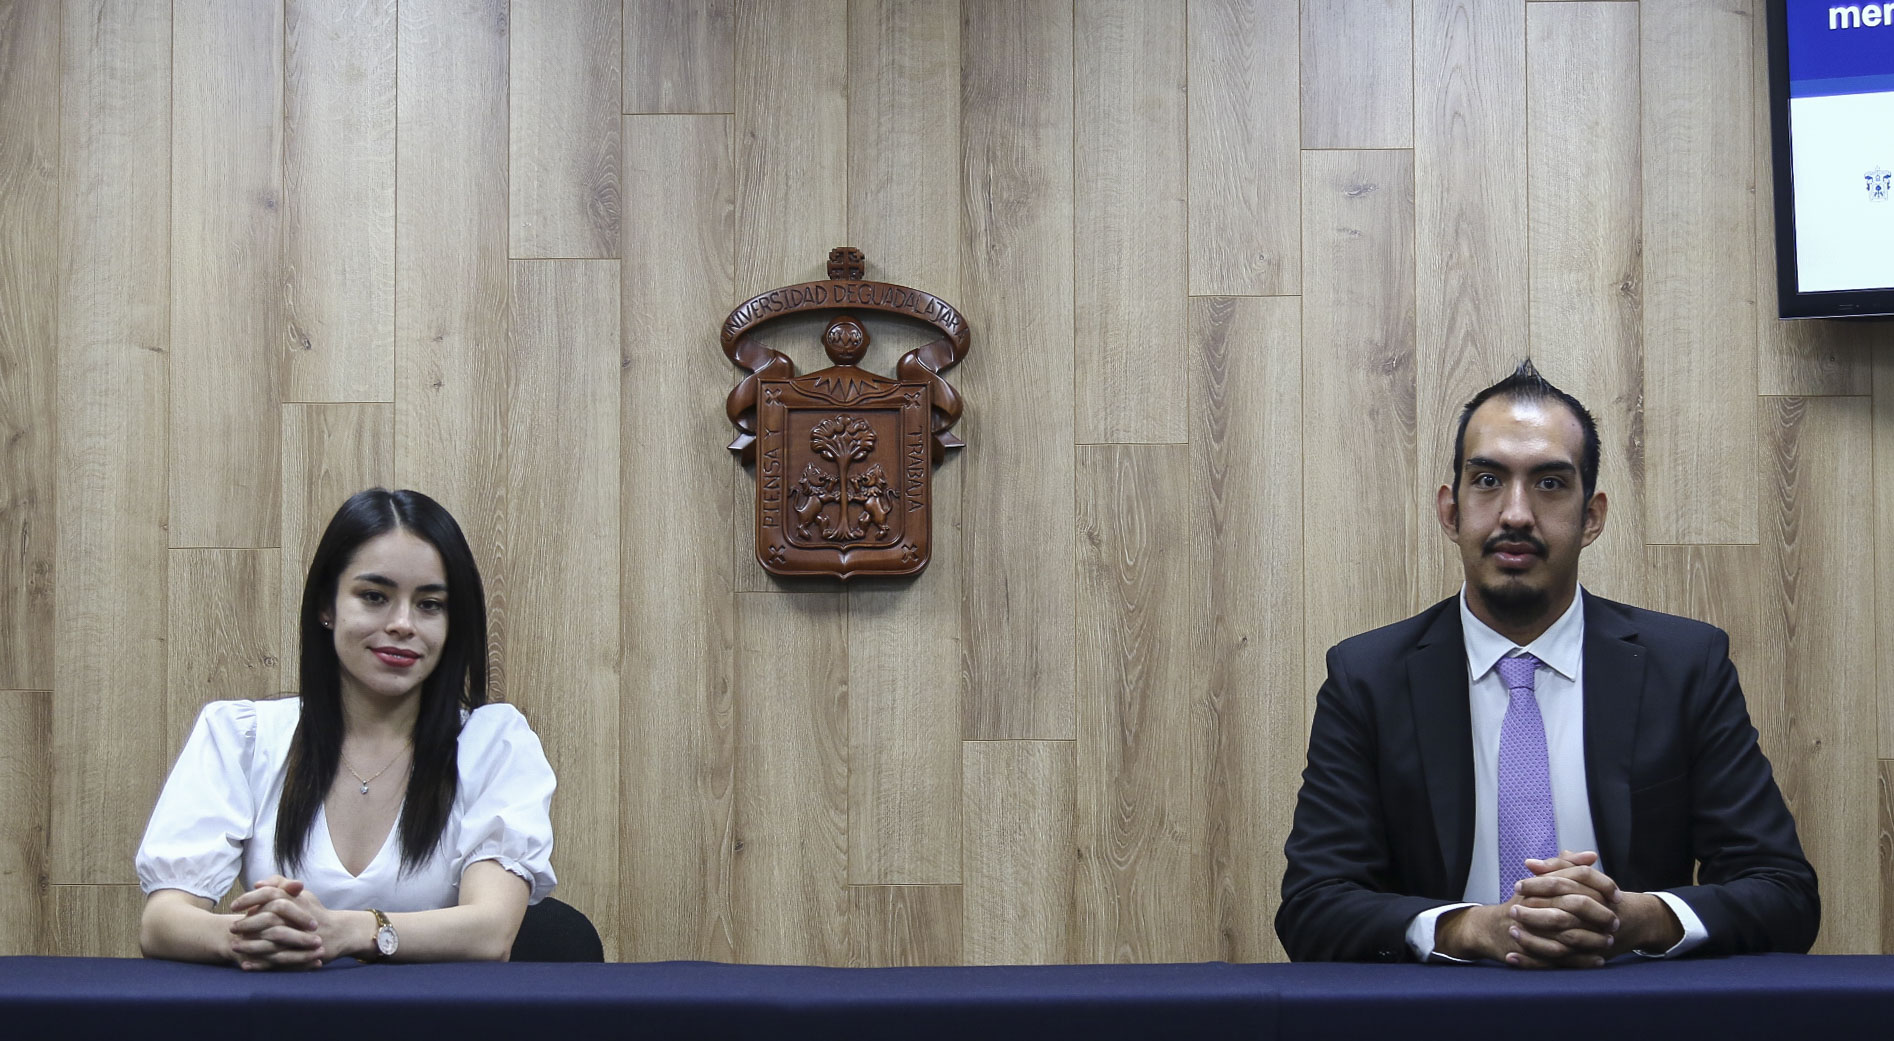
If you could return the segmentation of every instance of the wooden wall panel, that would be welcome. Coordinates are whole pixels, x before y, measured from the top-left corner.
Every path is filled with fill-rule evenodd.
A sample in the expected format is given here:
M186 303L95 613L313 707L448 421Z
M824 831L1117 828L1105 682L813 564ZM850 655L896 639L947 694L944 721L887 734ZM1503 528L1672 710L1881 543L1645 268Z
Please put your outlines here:
M1302 0L1300 16L1301 96L1301 146L1306 149L1351 148L1401 148L1413 145L1412 13L1406 0Z
M1082 3L1075 8L1074 211L1074 402L1079 443L1180 443L1185 440L1187 367L1183 358L1184 306L1188 268L1185 114L1185 16L1181 0Z
M1643 360L1639 302L1641 297L1638 13L1631 4L1529 4L1527 11L1526 145L1529 157L1529 351L1543 374L1582 402L1595 417L1601 442L1599 487L1607 493L1607 524L1602 538L1585 551L1582 579L1587 589L1614 599L1643 604L1645 574Z
M955 371L954 382L971 404L959 428L969 447L963 460L963 632L967 678L962 705L963 736L972 739L1026 738L1067 739L1074 737L1074 576L1069 560L1076 515L1070 494L1075 472L1073 411L1061 404L1073 382L1073 206L1071 142L1073 132L1072 5L1053 1L966 0L963 6L961 93L965 298L959 302L973 330L973 358Z
M1758 730L1762 750L1776 764L1788 750L1783 743L1787 722L1780 711L1787 704L1779 687L1780 677L1770 666L1778 637L1767 629L1764 582L1761 571L1763 552L1761 546L1669 546L1649 546L1645 552L1650 570L1645 583L1647 598L1640 606L1704 621L1723 629L1729 635L1731 659L1738 671L1752 720Z
M1644 340L1663 348L1645 353L1647 462L1646 537L1657 543L1749 543L1757 540L1754 410L1750 404L1757 391L1753 203L1747 176L1705 177L1705 168L1751 171L1751 4L1746 0L1704 0L1695 3L1640 5L1640 64L1643 102Z
M1883 675L1894 675L1884 670L1894 667L1894 567L1879 566L1881 562L1894 563L1894 354L1880 353L1875 358L1872 448L1874 467L1872 478L1875 494L1874 525L1877 565L1875 569L1877 604L1876 649ZM1878 683L1878 755L1883 759L1894 758L1894 686Z
M1894 348L1894 325L1886 322L1786 321L1778 319L1772 135L1768 79L1769 34L1764 28L1765 3L1757 2L1751 7L1757 22L1752 32L1751 71L1755 293L1759 352L1758 392L1765 395L1859 395L1872 393L1874 357Z
M1075 741L968 741L963 744L965 880L963 884L963 951L966 964L1046 964L1070 961L1068 941L1073 904L1074 862Z
M845 34L835 29L848 23L847 0L795 0L789 3L739 0L736 11L735 136L736 185L735 292L725 309L754 294L783 285L825 278L828 250L847 244L848 108ZM734 480L735 512L732 544L738 590L827 589L829 583L774 583L754 560L754 471L738 471ZM805 373L828 365L818 343L821 328L793 319L764 334L783 338L781 346ZM727 387L741 372L731 367Z
M1303 522L1305 605L1305 706L1311 714L1328 647L1346 637L1408 615L1413 585L1409 556L1420 525L1434 525L1431 511L1411 500L1415 478L1415 283L1412 155L1401 150L1303 153L1303 453L1305 474L1350 474L1349 480L1305 482ZM1351 590L1347 597L1330 594L1336 587Z
M50 887L50 911L53 949L61 955L83 957L139 957L138 928L145 897L138 885L57 884Z
M51 727L51 696L48 692L0 691L0 864L0 956L55 953L49 926L47 878L52 766L51 750L44 738Z
M59 176L60 10L52 4L0 1L0 548L0 683L0 688L50 688L53 680L55 557L55 438Z
M732 433L721 403L737 372L706 340L728 309L731 292L732 193L731 118L651 116L625 119L625 206L641 216L623 229L620 413L620 747L621 834L619 954L630 960L733 959L731 864L733 859L735 628L730 542L733 506L731 472L739 469L725 447Z
M1894 761L1882 759L1878 761L1878 778L1880 819L1877 842L1881 873L1880 953L1894 952L1894 900L1887 895L1894 891Z
M282 415L282 534L280 611L282 631L279 641L281 674L277 690L299 691L300 611L308 570L321 537L335 513L350 496L366 488L391 486L394 461L394 418L391 404L285 404Z
M139 4L67 4L62 34L59 344L57 407L57 570L52 734L54 778L51 875L58 883L121 882L131 879L130 859L171 753L149 715L164 699L167 383L169 339L169 191L171 35L169 9Z
M1519 101L1526 91L1525 6L1463 0L1418 0L1413 7L1415 70L1415 252L1427 275L1418 279L1415 360L1416 470L1415 501L1425 507L1450 474L1453 434L1459 409L1474 393L1510 372L1526 352L1528 295L1525 110ZM1456 591L1463 580L1458 547L1440 536L1438 527L1422 524L1417 532L1414 608L1418 609Z
M1076 960L1102 962L1176 962L1208 959L1217 947L1210 925L1206 809L1208 744L1201 696L1190 678L1198 618L1191 608L1190 527L1190 451L1185 446L1093 446L1079 452L1078 729L1074 831L1077 844L1072 955Z
M283 369L284 401L392 401L395 377L395 232L397 20L395 0L358 0L348 5L327 0L285 0L283 267L288 344Z
M848 751L845 593L795 595L739 594L737 609L736 759L739 767L732 863L734 948L741 962L843 965L849 961L848 897L846 888Z
M459 521L481 566L490 608L489 657L492 695L503 699L506 689L497 649L505 644L507 611L504 438L509 342L507 247L507 6L504 0L410 0L399 5L397 256L397 341L394 480L438 499Z
M961 467L957 458L933 471L932 560L918 580L854 585L849 594L849 882L937 884L960 882L961 557L959 539ZM849 242L865 250L870 277L916 286L960 306L959 66L959 4L887 0L850 5ZM865 366L891 374L896 348L872 352ZM959 908L957 893L952 911L957 962ZM878 897L867 905L881 912L890 908ZM918 334L922 343L939 335L931 330ZM937 947L913 956L940 957Z
M624 0L624 27L623 112L628 113L732 113L732 61L734 46L733 0Z
M172 193L169 487L170 546L262 547L278 545L279 363L284 325L281 258L283 78L283 7L221 0L182 0L173 6Z
M282 654L280 554L277 550L184 549L171 551L167 575L169 615L173 623L167 646L166 697L162 723L167 757L166 770L182 748L203 705L217 700L260 700L274 697L279 689L279 664Z
M1878 942L1878 903L1882 898L1877 850L1866 837L1876 834L1878 817L1875 733L1865 723L1876 714L1875 581L1863 565L1870 556L1860 534L1872 529L1873 494L1859 475L1872 472L1869 398L1827 398L1762 398L1758 419L1763 436L1758 475L1767 495L1763 507L1762 575L1766 576L1764 631L1771 636L1776 703L1761 713L1777 737L1772 761L1807 855L1820 876L1825 905L1851 912L1825 916L1816 953L1872 951Z
M618 257L620 213L619 194L621 73L624 0L580 0L557 4L515 4L511 9L509 165L511 257L583 259Z
M552 809L561 898L589 915L602 932L608 957L617 949L619 831L599 824L618 818L619 613L609 608L621 599L618 533L620 273L614 261L522 261L511 264L512 356L507 417L508 572L510 597L520 608L508 625L508 672L517 679L509 698L530 718L561 784Z
M1303 443L1301 311L1297 300L1212 298L1191 300L1192 383L1190 520L1193 588L1199 591L1199 644L1193 651L1193 688L1202 690L1212 727L1208 784L1208 841L1218 959L1233 961L1283 960L1273 923L1284 865L1281 852L1293 812L1305 744L1303 642Z
M1187 11L1189 292L1194 295L1281 295L1299 292L1300 257L1299 170L1299 117L1298 6L1296 0L1192 0Z
M959 885L850 885L849 892L850 966L962 965L962 891Z

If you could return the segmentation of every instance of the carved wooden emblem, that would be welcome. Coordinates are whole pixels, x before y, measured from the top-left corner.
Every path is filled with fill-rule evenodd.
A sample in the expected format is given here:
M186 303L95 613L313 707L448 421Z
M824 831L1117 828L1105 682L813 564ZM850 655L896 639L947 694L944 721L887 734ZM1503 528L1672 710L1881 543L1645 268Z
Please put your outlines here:
M727 413L739 432L729 447L757 469L756 558L767 571L786 576L914 575L924 569L930 557L931 471L948 450L963 446L950 430L964 409L959 393L939 375L964 357L969 347L969 328L957 309L927 292L865 279L862 251L842 246L829 252L828 280L787 286L757 295L736 307L724 321L720 340L727 357L748 371L728 396ZM821 338L832 366L800 377L789 357L751 338L759 326L791 314L835 311ZM871 341L867 328L851 312L878 312L924 322L943 336L901 356L892 379L858 367Z

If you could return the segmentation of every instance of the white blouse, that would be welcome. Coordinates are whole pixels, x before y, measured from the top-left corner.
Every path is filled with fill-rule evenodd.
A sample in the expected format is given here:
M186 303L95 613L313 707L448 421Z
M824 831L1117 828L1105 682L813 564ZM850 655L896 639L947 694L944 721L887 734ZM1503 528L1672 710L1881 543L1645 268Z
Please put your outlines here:
M275 857L274 841L289 752L301 709L299 698L213 702L205 706L158 799L136 857L136 870L144 892L174 888L218 902L241 874L245 884L275 874L298 878L331 910L419 911L457 905L460 876L471 863L490 859L529 883L533 904L549 894L557 883L550 864L552 838L549 811L555 780L540 743L523 716L511 705L491 702L467 714L458 742L458 787L440 844L426 861L406 873L401 870L399 818L370 864L357 877L344 868L331 843L325 811L319 806L302 863L295 874L282 870Z

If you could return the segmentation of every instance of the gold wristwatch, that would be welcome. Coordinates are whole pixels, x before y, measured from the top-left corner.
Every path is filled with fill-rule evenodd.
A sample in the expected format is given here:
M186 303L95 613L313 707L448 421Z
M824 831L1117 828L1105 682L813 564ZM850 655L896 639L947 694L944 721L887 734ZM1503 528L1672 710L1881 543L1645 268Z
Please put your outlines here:
M369 913L373 915L377 923L377 928L373 938L373 946L367 951L358 956L358 961L367 962L376 961L393 956L398 949L399 941L398 935L386 914L380 910L370 908Z

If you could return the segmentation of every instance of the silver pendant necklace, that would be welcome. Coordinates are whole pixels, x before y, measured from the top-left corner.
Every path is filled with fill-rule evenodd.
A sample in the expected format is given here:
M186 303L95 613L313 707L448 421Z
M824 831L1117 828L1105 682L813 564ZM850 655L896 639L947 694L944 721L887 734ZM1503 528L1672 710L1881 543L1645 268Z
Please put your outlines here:
M359 794L366 796L370 791L370 783L377 779L398 761L407 750L405 746L379 770L367 778L362 777L355 769L349 761L344 752L341 756L344 765L359 784Z

